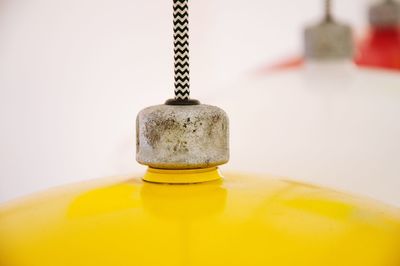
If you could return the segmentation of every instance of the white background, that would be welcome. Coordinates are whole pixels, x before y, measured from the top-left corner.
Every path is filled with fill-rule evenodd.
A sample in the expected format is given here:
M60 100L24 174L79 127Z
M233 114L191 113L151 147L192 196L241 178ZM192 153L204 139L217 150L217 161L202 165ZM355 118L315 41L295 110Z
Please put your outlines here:
M136 164L134 156L134 125L136 114L144 106L161 103L172 95L172 0L0 0L0 201L5 201L12 198L57 185L111 175L143 171L143 167ZM322 0L282 0L278 1L258 0L190 0L192 97L201 99L270 62L301 53L301 30L305 24L313 22L321 16ZM368 0L336 0L333 8L339 19L352 23L359 33L365 28L365 11Z

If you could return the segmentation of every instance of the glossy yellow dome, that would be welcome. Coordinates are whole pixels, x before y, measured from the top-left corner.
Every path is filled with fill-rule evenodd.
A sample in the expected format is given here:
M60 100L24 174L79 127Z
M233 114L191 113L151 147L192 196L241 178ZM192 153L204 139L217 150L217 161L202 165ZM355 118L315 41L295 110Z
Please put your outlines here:
M194 184L178 185L150 183L134 177L124 177L99 180L52 190L18 201L2 205L0 213L0 265L8 266L119 265L174 265L191 266L218 265L331 266L396 266L400 265L400 215L399 210L368 200L322 188L273 178L244 175L226 174L223 179ZM218 179L219 171L211 168L207 175ZM204 171L197 173L201 179ZM192 170L190 178L195 178Z

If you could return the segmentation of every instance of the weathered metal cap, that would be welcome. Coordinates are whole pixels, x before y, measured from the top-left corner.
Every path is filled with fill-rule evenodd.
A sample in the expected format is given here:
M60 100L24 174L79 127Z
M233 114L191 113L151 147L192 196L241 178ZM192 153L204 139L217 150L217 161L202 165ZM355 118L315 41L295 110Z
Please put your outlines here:
M397 2L393 0L389 0L376 4L372 5L369 9L369 21L372 26L379 27L390 27L395 26L400 24L400 4Z
M229 133L228 122L228 118L225 112L221 109L217 107L208 105L199 104L197 105L160 105L149 107L144 109L138 114L136 126L137 134L137 145L136 158L139 163L155 168L164 169L194 169L212 167L226 163L229 159L229 143L228 139Z
M353 55L353 39L352 30L349 26L332 21L324 21L316 26L307 27L304 34L305 50L305 58L315 60L336 59L351 59Z

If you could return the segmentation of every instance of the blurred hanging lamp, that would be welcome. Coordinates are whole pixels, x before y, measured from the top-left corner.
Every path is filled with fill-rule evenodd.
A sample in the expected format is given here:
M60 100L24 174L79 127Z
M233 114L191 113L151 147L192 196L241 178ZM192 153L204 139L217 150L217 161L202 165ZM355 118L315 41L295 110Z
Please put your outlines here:
M369 9L369 18L370 28L366 36L358 43L356 52L354 57L354 61L358 66L378 68L393 70L400 70L400 4L394 0L383 0L380 3L372 5ZM304 64L304 57L296 57L272 65L268 65L259 70L262 73L267 73L284 69L300 67Z
M149 166L146 173L138 178L118 177L60 188L3 205L0 210L0 265L22 265L39 266L54 265L217 265L361 265L365 266L386 265L397 265L400 260L398 249L400 242L400 215L397 209L356 197L326 189L294 182L250 175L228 174L223 178L216 166L228 162L228 122L226 114L219 108L202 104L189 98L189 68L187 0L174 0L175 88L175 97L164 104L147 108L141 111L137 118L137 162ZM246 150L242 150L248 157L254 156Z
M358 52L356 59L357 64L362 66L383 68L387 69L400 70L400 4L393 0L385 0L377 4L372 5L369 10L369 17L370 29L366 37L359 43Z
M400 146L398 139L400 128L396 122L400 114L400 75L391 71L358 68L353 62L353 37L350 27L336 20L332 14L330 1L325 1L325 11L321 20L305 29L304 36L304 52L305 62L301 67L284 69L268 73L261 73L236 82L233 86L222 90L218 100L219 105L231 115L231 148L232 154L228 168L243 171L263 172L267 169L272 175L286 176L326 186L333 186L359 193L363 193L396 204L400 204L398 194L400 166L398 162ZM242 100L244 94L251 98L246 101ZM256 130L250 130L254 125L258 125ZM383 181L375 176L382 176Z
M305 29L305 38L304 42L305 50L303 57L294 58L262 69L261 68L260 73L268 73L272 71L301 67L305 62L318 61L322 61L329 62L342 60L343 61L348 61L352 60L353 54L353 50L352 31L350 27L335 20L332 14L332 0L324 0L324 15L321 22Z

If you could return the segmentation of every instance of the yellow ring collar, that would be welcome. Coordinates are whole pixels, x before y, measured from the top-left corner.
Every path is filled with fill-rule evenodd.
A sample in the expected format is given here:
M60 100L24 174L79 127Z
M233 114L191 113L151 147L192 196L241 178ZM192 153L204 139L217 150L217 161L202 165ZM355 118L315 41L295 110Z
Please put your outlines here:
M221 179L222 177L217 167L205 168L201 169L179 170L175 170L157 169L149 167L142 179L149 182L157 183L176 184L188 184L199 183L217 180Z

